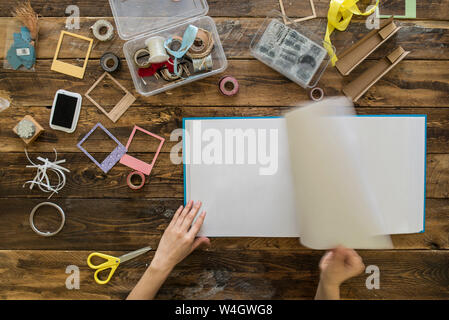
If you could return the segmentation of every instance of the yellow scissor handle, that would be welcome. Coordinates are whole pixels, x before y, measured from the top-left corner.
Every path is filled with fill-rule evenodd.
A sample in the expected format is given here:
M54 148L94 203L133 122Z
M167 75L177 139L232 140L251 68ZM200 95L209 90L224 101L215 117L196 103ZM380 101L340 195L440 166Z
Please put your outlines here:
M94 277L95 281L99 284L105 284L109 282L112 276L119 265L120 263L120 258L96 252L94 252L89 255L87 259L87 263L89 267L93 269L97 269L95 273L94 272ZM108 269L111 269L108 276L106 280L103 280L99 279L98 274L103 271ZM94 257L98 257L107 260L103 263L98 265L94 265L90 260Z

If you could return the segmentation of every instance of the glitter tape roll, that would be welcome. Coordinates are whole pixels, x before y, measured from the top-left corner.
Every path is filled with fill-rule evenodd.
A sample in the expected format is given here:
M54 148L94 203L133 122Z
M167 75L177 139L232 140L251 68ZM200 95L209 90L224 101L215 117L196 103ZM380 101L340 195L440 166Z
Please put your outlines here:
M228 96L232 96L238 93L239 87L238 81L233 77L231 76L225 76L219 80L219 89L222 94Z
M98 20L91 28L94 36L100 41L107 41L112 39L114 35L114 28L112 24L109 21L105 20ZM106 28L106 32L105 33L101 33L101 28Z
M110 52L103 54L100 59L100 64L103 70L107 72L113 72L120 68L120 59L114 54ZM112 66L108 66L111 61L113 62Z
M212 56L210 55L208 55L208 56L202 59L192 59L193 69L194 73L200 72L203 71L207 71L212 70L213 66Z
M145 183L145 177L143 173L139 171L132 171L127 177L127 183L130 188L134 190L138 190L138 189L142 188ZM138 185L134 185L131 180L133 176L137 176L136 175L140 177L141 179L141 183Z
M31 212L29 220L32 230L39 235L46 237L54 236L55 235L59 233L62 229L65 223L65 214L63 210L59 206L54 203L48 202L42 202L34 207ZM34 215L38 208L42 207L43 206L51 206L57 209L60 214L62 219L61 224L57 230L53 232L43 232L39 230L35 227L34 220Z
M319 101L323 99L324 95L324 90L319 87L314 87L314 88L310 90L309 94L310 98L314 101Z
M150 58L150 53L148 49L147 48L143 48L136 51L133 59L136 65L140 68L147 68L151 65Z

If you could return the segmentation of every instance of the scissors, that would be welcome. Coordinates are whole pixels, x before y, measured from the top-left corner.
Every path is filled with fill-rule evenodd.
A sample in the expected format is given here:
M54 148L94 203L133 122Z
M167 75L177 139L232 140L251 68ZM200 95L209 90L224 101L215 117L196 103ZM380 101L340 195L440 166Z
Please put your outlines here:
M143 254L151 250L151 247L145 247L140 249L123 255L119 257L116 257L101 253L97 252L92 253L88 256L87 261L88 266L93 269L96 269L94 276L95 281L99 284L105 284L109 282L112 276L117 268L121 262L125 262ZM106 280L100 280L98 276L99 273L107 269L111 269L108 276ZM98 257L106 260L105 262L98 265L94 265L91 261L92 257Z

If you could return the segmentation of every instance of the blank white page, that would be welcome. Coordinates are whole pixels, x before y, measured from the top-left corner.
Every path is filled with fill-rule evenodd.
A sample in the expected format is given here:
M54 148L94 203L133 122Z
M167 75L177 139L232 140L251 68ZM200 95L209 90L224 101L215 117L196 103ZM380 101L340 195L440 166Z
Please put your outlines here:
M379 210L384 218L387 232L391 234L416 233L424 230L424 216L426 148L426 116L360 116L347 119L353 126L358 136L359 146L367 180L373 189L373 193Z
M184 167L185 181L185 200L201 200L208 215L199 235L210 236L298 237L300 233L296 212L294 191L285 118L268 118L218 119L199 119L202 129L215 129L224 134L225 129L278 129L279 153L278 172L273 176L259 174L260 164L243 165L207 164L198 164L186 163ZM425 167L425 117L406 116L402 117L377 116L352 116L345 120L348 131L356 135L359 146L358 150L370 195L389 234L421 232L424 228ZM192 120L185 120L185 128L189 135L189 139L184 139L184 155L193 152ZM202 145L203 149L208 143L203 141Z
M185 200L200 200L204 203L202 209L208 213L199 235L208 236L243 236L266 237L299 237L293 194L293 189L287 139L284 119L278 118L217 119L195 120L201 124L201 130L214 129L219 131L224 137L226 129L240 129L244 130L263 129L267 130L267 146L269 139L268 130L275 129L278 133L278 168L275 175L261 175L259 170L267 165L253 164L185 164ZM194 161L195 136L193 130L194 120L185 120L185 131L189 133L189 139L184 139L185 145L184 156ZM204 149L209 143L204 141L201 144ZM245 149L245 159L247 159L247 149Z

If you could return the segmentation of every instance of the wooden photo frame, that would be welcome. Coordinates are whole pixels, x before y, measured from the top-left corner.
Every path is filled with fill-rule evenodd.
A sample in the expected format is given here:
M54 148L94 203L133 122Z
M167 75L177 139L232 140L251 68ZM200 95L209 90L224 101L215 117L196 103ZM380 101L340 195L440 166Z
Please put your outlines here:
M309 0L312 11L312 15L305 17L300 18L293 20L292 21L292 22L288 21L287 22L286 15L287 17L285 10L283 2L283 0L279 0L279 3L281 11L283 16L284 24L287 25L293 22L299 22L300 22L312 19L317 17L316 14L316 12L313 0Z
M89 89L85 94L86 97L99 109L111 120L115 123L123 114L134 102L136 99L132 94L113 77L108 72L104 72ZM105 77L106 75L121 89L125 92L125 96L118 102L110 112L108 112L98 103L91 97L89 95L92 91Z
M61 31L56 50L51 67L51 70L65 74L82 79L84 76L88 61L91 51L93 43L93 39L76 34L69 32L65 31ZM59 51L60 51L63 39L65 35L69 36L84 40L89 42L89 46L85 58L84 63L82 67L77 66L58 60Z

